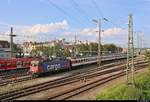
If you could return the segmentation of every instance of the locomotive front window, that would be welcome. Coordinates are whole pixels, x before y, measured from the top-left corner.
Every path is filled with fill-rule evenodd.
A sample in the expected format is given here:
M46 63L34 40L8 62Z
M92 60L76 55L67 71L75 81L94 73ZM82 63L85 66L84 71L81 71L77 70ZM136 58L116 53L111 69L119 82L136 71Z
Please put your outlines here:
M40 64L39 61L32 61L31 64L31 66L35 67L39 65Z
M34 67L38 66L38 65L33 63L33 64L30 65Z

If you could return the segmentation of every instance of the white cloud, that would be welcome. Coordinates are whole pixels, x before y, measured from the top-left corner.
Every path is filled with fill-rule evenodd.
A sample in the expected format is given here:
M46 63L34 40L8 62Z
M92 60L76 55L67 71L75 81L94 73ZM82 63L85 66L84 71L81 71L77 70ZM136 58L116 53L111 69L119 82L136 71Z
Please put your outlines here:
M86 28L82 30L81 29L80 34L84 35L91 36L96 34L96 30L94 29Z
M53 22L49 24L37 24L30 26L18 25L14 25L1 22L0 25L4 25L8 27L7 28L13 27L14 29L14 31L13 32L18 35L20 34L20 35L24 34L22 35L34 35L42 33L50 33L60 30L65 30L69 29L69 25L67 21L65 20L61 21L63 22L59 22L53 23ZM6 33L10 33L10 30L6 31L4 32Z
M64 33L65 36L69 36L75 34L72 32L64 32Z
M9 36L1 35L0 36L0 40L5 40L9 41L10 40Z
M105 37L116 36L120 35L125 34L128 32L124 29L120 28L110 28L108 29L107 29L102 32L102 36ZM95 31L98 31L98 28L92 29L90 28L86 28L82 30L81 29L80 34L87 36L85 35L90 36L94 36L92 35L96 36L94 35L98 36L98 32Z
M65 19L64 21L55 23L45 24L37 24L26 28L21 31L21 33L26 34L34 34L45 33L54 32L58 30L65 30L69 28L69 25L67 21Z
M68 39L74 38L75 32L70 29L69 30L69 25L67 21L65 20L61 22L52 23L48 24L36 24L32 26L25 26L13 25L14 29L14 33L19 36L15 38L14 41L22 42L27 41L38 41L42 39L43 42L45 38L46 39L49 40L49 37L46 37L50 35L58 37L57 36L53 34L56 34L58 30L59 33L60 31L62 32L58 34L64 34L60 36L64 36ZM111 42L116 42L120 43L120 42L124 43L126 40L127 34L127 30L120 28L110 28L105 30L101 33L102 35L102 41L105 41L106 43ZM92 41L96 41L96 38L98 38L98 32L95 31L98 31L98 28L93 28L95 29L89 28L85 28L81 30L77 33L78 39L88 40L87 39ZM2 39L10 41L9 40L9 35L8 37L0 36L0 40ZM8 29L4 31L8 34L11 32ZM7 25L11 26L8 24L7 24ZM46 34L43 34L44 33Z
M127 35L128 33L126 29L118 28L110 28L106 30L102 33L103 41L105 43L112 43L122 46L122 47L127 44Z
M102 33L102 36L105 36L103 37L108 36L119 36L120 34L120 36L128 33L127 32L125 29L119 28L110 28L106 30Z
M28 40L32 41L33 39L33 41L41 39L41 35L40 37L39 35L43 34L44 37L44 34L43 33L47 34L46 33L52 34L51 33L63 30L65 30L69 29L69 25L67 21L65 20L61 21L63 22L58 22L47 24L36 24L32 26L16 25L14 25L6 23L1 22L0 25L2 25L6 27L7 25L7 29L4 29L0 32L4 32L4 33L0 35L0 40L8 40L8 42L10 38L9 37L9 36L2 35L5 34L7 35L10 34L10 27L13 27L14 28L13 32L18 36L13 40L15 41L17 40L22 42L25 41L30 41Z
M111 28L107 29L102 32L101 31L102 38L102 42L105 43L110 43L119 44L123 45L126 44L127 40L127 35L128 33L126 29L118 28ZM94 41L94 38L96 42L98 38L98 32L95 31L98 31L98 28L93 29L89 28L84 28L86 29L81 30L79 34L83 37L84 36L83 40L84 39L88 38L89 39L93 39Z

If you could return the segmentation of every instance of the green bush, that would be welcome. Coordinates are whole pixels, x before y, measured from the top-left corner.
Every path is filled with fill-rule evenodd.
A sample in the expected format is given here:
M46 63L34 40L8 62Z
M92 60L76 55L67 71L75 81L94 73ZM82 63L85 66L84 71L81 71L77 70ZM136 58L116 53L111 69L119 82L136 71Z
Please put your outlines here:
M107 90L106 90L96 97L97 100L137 100L139 99L150 100L150 64L149 66L149 71L148 73L141 76L137 76L135 79L135 86L134 88L126 85L125 84L121 84L111 88Z
M125 87L127 86L123 85L119 85L117 86L112 88L107 91L106 91L98 97L96 98L98 99L107 100L108 99L112 100L121 98L121 95L117 95L119 94L123 94L121 93L125 91ZM115 89L117 90L114 90ZM119 90L119 91L118 92L118 90ZM107 93L107 94L106 95L106 93Z
M135 88L129 87L127 85L121 84L123 85L118 85L115 89L114 87L106 91L99 95L96 99L99 100L135 100L139 99L142 94L141 94L140 90L139 90Z

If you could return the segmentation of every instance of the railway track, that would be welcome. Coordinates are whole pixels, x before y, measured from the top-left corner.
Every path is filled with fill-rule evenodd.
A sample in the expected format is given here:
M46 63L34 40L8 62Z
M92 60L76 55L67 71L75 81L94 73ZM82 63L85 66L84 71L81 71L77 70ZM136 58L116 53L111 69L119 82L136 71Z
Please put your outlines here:
M14 75L10 76L12 75L6 75L11 77L7 78L9 77L5 78L1 78L2 80L0 82L0 86L8 85L8 84L21 82L33 79L31 75L27 73L23 73L19 75L18 74L16 78L16 74L14 77ZM111 61L111 63L109 64L103 63L103 68L107 67L108 66L112 66L116 65L116 61ZM119 62L121 65L121 61L122 63L126 60L121 59ZM96 69L90 69L88 72L94 71ZM76 73L74 74L84 73L82 71L78 73ZM118 61L118 60L117 59L117 61ZM115 62L115 63L114 64L114 62ZM118 65L118 62L117 63ZM105 66L105 64L106 64L106 65Z
M21 82L29 80L33 79L32 78L32 76L27 74L27 75L22 76L15 78L17 79L12 78L14 79L3 80L0 82L0 86L4 86L9 84Z
M78 86L70 88L66 90L60 92L56 94L54 94L49 97L48 96L48 100L66 100L81 93L91 89L98 86L103 84L107 82L120 77L125 75L127 73L124 71L120 71L116 73L112 73L105 77L101 78L97 80L95 80L91 82L86 84L82 84ZM138 68L135 70L139 70ZM142 66L143 68L143 65Z
M52 85L63 82L63 81L67 81L71 80L71 76L72 78L72 79L76 77L82 75L80 74L85 75L87 73L89 73L94 70L92 69L90 70L85 73L83 73L83 72L79 74L80 73L75 73L69 76L67 76L63 78L60 79L62 80L58 79L51 81L39 84L35 85L25 88L21 89L23 90L35 87L42 85L45 85L43 87L47 85L47 86ZM111 67L115 64L113 63L105 65L102 67L105 68ZM10 94L10 92L6 93L3 94ZM114 65L119 65L119 63L118 63ZM0 94L1 97L3 95L1 94ZM15 90L18 91L20 90ZM122 64L121 62L120 64ZM13 92L15 92L14 90ZM96 70L97 70L97 69L96 68ZM85 72L85 71L84 70L84 72ZM30 91L30 90L29 89L29 91ZM11 91L11 93L12 93L12 92Z
M9 74L0 76L0 86L9 85L7 84L15 83L28 80L31 79L32 79L31 74L25 71L20 72L11 74Z
M90 89L97 86L105 83L109 81L117 78L125 74L121 73L123 72L119 72L117 73L113 74L115 73L109 75L109 76L101 78L92 82L85 84L79 85L75 87L71 88L67 90L61 91L60 93L54 94L49 97L48 96L48 100L65 100L76 95L80 94L80 93Z
M33 79L32 78L30 74L29 76L29 72L28 74L26 70L22 70L24 71L19 71L19 75L17 72L18 75L15 74L17 73L9 74L4 73L6 74L1 74L0 77L1 81L0 82L0 86L8 85L8 84L21 82L29 80ZM107 63L109 62L111 66L113 66L117 64L113 62L119 61L118 62L118 63L127 61L124 59L119 59L121 60L117 59L117 60L105 62L102 63L102 65L104 65L102 68L102 69L106 67L105 66L105 63L107 68ZM96 69L98 68L94 68L87 71L90 72L91 72L95 70ZM83 73L81 72L77 73L74 74L76 74ZM134 59L137 60L142 60L140 59Z
M5 77L5 78L9 78L17 73L25 73L29 71L29 67L27 70L27 68L22 70L17 70L5 71L0 72L0 77L6 76Z
M116 66L112 68L108 68L108 66L105 66L105 68L107 67L108 69L105 69L100 71L96 70L92 72L83 73L71 76L56 80L44 83L43 83L36 85L21 89L22 90L11 91L13 92L5 93L0 95L0 99L4 101L16 99L16 98L24 96L35 93L45 90L54 88L66 85L77 82L84 79L85 78L87 79L99 76L110 73L119 71L123 69L125 69L125 63L124 65ZM142 62L141 60L141 64L146 63L148 62ZM140 64L139 61L138 64ZM110 64L109 66L111 66Z

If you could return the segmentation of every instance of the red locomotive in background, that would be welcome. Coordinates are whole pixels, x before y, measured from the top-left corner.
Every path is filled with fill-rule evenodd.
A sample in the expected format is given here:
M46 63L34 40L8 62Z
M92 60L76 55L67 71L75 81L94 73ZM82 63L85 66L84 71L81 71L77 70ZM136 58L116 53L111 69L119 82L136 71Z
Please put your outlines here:
M2 58L4 59L0 59L0 71L4 71L8 70L6 71L12 70L16 70L29 68L30 66L31 61L37 59L35 58L9 58L11 59L4 58L6 59Z

